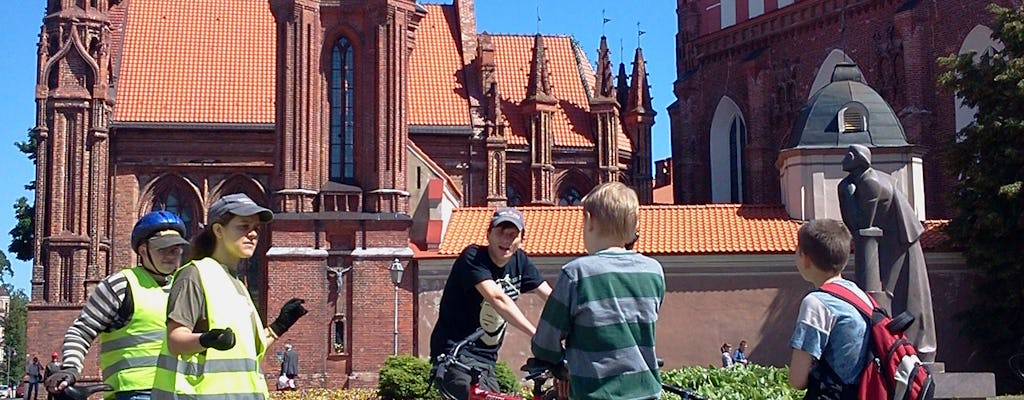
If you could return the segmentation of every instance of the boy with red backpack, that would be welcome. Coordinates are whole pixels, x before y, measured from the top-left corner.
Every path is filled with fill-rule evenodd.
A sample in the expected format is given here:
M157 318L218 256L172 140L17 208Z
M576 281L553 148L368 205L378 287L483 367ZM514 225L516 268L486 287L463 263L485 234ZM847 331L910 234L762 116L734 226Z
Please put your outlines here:
M789 380L790 385L798 389L807 389L806 399L856 399L859 379L869 360L869 328L865 319L854 306L825 292L813 291L805 296L802 301L794 332L789 342L793 350ZM804 279L819 288L827 284L835 284L847 289L865 302L870 302L868 296L851 281L843 279L841 274L846 265L850 252L851 235L843 223L835 220L823 219L807 222L799 228L796 255L797 270Z
M893 319L855 284L840 277L849 256L851 235L842 222L825 219L807 222L799 229L796 256L797 268L802 277L819 288L804 297L790 345L793 349L789 380L792 387L807 390L805 399L870 400L894 399L929 400L933 398L934 386L931 375L918 358L916 349L903 333L915 320L906 312Z

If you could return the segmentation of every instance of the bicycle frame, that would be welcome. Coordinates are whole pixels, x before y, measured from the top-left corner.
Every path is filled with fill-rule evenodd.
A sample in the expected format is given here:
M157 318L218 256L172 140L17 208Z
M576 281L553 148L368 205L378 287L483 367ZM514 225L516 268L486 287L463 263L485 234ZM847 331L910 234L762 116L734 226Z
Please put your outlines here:
M481 370L475 367L469 367L458 360L459 355L464 346L470 345L483 335L483 328L478 330L452 347L451 351L438 357L437 370L432 372L432 376L439 374L442 380L448 367L453 367L468 373L471 378L468 400L523 400L523 398L517 395L491 391L485 389L480 386L479 381ZM547 367L540 366L535 363L528 363L523 369L530 373L523 380L533 381L533 395L532 400L540 400L544 398L543 384L553 376ZM445 399L456 399L441 382L437 388Z

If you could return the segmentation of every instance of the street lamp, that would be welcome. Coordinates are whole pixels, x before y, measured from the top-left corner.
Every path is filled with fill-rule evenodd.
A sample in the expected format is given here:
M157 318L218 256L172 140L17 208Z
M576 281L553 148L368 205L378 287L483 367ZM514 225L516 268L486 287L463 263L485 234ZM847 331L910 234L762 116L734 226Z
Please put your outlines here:
M394 286L394 328L393 332L394 336L394 347L393 354L397 356L398 346L398 337L399 333L398 328L398 310L399 300L398 289L402 279L404 268L399 259L395 258L392 262L389 269L391 280Z

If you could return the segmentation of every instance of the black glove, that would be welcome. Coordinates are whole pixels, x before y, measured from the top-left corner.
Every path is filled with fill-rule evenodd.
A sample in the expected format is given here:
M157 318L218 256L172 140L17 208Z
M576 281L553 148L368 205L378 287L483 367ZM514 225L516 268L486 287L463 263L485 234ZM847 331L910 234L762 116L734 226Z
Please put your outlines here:
M66 368L53 373L44 382L47 391L51 393L57 393L63 390L62 383L67 381L67 384L63 387L69 387L75 384L77 377L77 371L72 368Z
M293 298L282 306L279 315L275 321L270 324L270 328L276 336L281 336L286 332L303 316L308 313L308 310L303 307L304 299Z
M212 348L223 351L233 348L235 344L235 336L230 328L224 329L213 329L202 334L199 339L201 346L208 348Z

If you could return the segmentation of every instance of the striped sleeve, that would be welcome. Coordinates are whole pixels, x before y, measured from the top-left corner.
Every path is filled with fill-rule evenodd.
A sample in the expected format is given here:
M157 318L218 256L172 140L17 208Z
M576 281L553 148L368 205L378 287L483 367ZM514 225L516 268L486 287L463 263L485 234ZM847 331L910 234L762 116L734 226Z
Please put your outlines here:
M539 359L551 363L558 363L564 359L565 351L562 342L570 334L572 327L572 309L576 293L576 281L567 273L567 269L563 268L549 297L544 306L536 332L531 341L531 349L534 356Z
M115 273L100 281L87 300L83 310L68 329L65 335L62 347L63 363L62 368L72 368L80 374L82 370L83 360L91 345L101 332L110 331L119 328L114 326L117 313L126 295L128 284L126 277L121 273Z

